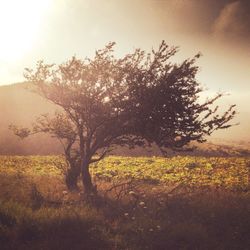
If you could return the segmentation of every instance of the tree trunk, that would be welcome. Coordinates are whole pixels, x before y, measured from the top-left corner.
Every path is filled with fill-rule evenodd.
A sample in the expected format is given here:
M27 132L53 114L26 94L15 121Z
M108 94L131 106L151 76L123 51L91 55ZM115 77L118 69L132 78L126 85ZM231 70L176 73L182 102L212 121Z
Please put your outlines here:
M87 194L94 193L95 195L96 191L96 187L93 185L91 177L89 170L89 162L85 160L84 160L82 164L82 170L81 168L82 174L82 181L84 188L85 193Z
M67 187L70 191L74 191L79 190L77 183L78 182L78 178L80 174L80 168L72 167L72 165L70 169L68 169L68 170L65 177L65 180Z

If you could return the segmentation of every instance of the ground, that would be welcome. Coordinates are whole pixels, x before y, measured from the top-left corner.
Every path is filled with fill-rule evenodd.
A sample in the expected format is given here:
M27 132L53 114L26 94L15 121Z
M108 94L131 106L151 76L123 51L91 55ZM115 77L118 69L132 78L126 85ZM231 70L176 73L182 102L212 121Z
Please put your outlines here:
M96 164L91 166L91 173L94 181L98 188L98 196L86 197L82 191L71 193L67 191L64 182L65 163L62 156L0 156L0 237L1 249L158 249L248 249L250 242L249 238L250 222L250 195L249 177L250 159L242 157L188 157L182 156L169 158L151 157L125 157L111 156Z

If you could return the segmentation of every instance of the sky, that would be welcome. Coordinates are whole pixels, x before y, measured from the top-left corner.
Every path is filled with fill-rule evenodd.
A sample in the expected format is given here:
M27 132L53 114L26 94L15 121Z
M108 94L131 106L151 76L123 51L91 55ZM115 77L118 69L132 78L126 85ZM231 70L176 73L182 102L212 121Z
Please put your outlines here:
M241 124L215 135L222 138L250 140L250 134L246 133L250 130L250 112L248 106L250 94L250 0L244 0L39 0L0 0L0 85L4 85L24 81L23 72L25 67L34 67L37 60L43 59L46 63L62 63L74 55L84 58L93 55L95 50L102 48L110 41L116 42L115 52L117 56L121 56L137 48L141 48L150 51L153 47L157 48L163 39L171 46L179 46L179 51L173 60L179 61L192 57L200 51L203 55L196 63L201 67L197 77L206 90L205 95L210 96L219 91L227 95L219 102L222 110L227 108L231 104L237 104L238 114L235 121Z

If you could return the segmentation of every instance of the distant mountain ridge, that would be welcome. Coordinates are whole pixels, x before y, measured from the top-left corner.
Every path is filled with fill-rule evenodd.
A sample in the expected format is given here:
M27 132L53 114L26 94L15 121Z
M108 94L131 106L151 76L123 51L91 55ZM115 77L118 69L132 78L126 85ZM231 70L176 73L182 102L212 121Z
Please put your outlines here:
M43 154L41 155L50 154L57 154L62 153L62 148L56 139L54 139L45 134L41 134L33 136L24 140L21 140L12 134L12 133L8 128L10 124L14 124L22 126L29 126L39 114L52 113L58 108L56 106L38 95L32 92L30 83L18 83L10 85L0 86L0 154L5 155L12 155ZM210 142L197 145L199 149L187 154L217 156L223 156L232 155L236 156L241 155L250 155L250 142L244 141L235 141L225 140L221 141L221 139L212 138ZM159 151L156 147L143 149L144 148L138 148L132 151L122 147L118 147L115 153L120 155L143 156L161 155Z

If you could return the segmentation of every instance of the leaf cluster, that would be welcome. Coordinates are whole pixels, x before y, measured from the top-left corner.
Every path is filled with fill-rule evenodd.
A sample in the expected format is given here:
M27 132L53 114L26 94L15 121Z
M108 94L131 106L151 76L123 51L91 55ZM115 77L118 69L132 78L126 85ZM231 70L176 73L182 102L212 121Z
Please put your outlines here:
M89 161L101 160L114 145L127 145L132 148L138 146L150 145L154 143L165 153L166 148L181 149L192 141L204 142L207 135L216 130L231 127L229 123L235 115L234 104L225 112L220 114L214 104L223 94L218 95L201 103L199 99L200 94L203 90L196 78L198 68L195 64L200 54L191 59L184 60L181 64L172 63L169 59L177 53L177 47L169 47L164 40L157 50L152 50L150 54L140 49L117 59L114 55L113 50L115 43L110 43L103 49L97 50L94 57L83 60L73 57L68 61L60 65L50 65L39 61L35 70L27 69L24 74L27 80L34 84L36 92L60 107L62 113L56 113L54 117L43 116L37 120L33 127L33 132L45 132L53 135L65 143L65 152L74 149L80 157L87 157ZM17 134L21 137L25 137L30 132L25 130L19 130ZM92 159L96 153L100 153L98 158Z

